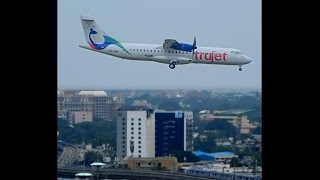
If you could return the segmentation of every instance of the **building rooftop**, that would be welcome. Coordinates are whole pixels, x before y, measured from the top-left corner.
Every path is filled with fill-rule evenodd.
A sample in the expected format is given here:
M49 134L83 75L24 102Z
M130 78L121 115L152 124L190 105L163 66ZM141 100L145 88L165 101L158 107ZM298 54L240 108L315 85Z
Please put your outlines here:
M127 161L128 160L169 160L170 159L177 160L177 158L175 157L128 157Z
M117 109L120 111L140 111L144 110L147 111L151 110L151 111L153 110L145 106L123 106Z
M218 115L240 115L246 113L253 110L249 109L229 109L231 110L218 111L214 111L213 114Z
M105 166L107 164L99 162L95 162L90 164L92 166Z
M94 176L90 173L78 173L76 174L75 175L75 176L80 177L85 177Z
M220 152L212 153L208 153L201 151L193 151L195 152L191 152L195 155L199 157L203 160L211 160L216 158L227 157L231 157L235 156L235 154L231 152Z
M81 91L80 90L79 95L84 95L99 96L107 96L107 93L104 91Z

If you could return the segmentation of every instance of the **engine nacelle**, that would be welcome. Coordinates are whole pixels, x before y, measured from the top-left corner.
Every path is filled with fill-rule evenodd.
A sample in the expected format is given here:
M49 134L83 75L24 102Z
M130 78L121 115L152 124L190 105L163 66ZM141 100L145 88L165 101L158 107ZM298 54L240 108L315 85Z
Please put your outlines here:
M175 58L173 61L176 61L176 64L188 64L192 62L192 60L188 58L180 57Z
M193 48L193 46L189 44L181 43L179 44L174 44L170 47L173 49L179 50L183 51L192 52Z

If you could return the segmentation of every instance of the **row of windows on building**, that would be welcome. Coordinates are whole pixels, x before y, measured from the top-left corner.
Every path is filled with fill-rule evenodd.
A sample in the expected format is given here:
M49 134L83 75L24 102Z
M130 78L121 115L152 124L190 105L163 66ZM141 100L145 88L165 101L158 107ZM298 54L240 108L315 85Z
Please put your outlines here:
M123 145L122 148L125 148L125 145ZM138 146L139 149L141 149L141 146ZM125 141L123 141L123 144L125 144ZM139 141L140 143L138 144L141 144L141 141Z
M138 132L138 135L141 135L141 132ZM131 131L131 135L134 135L133 131L132 133ZM125 135L125 132L124 132L121 134ZM125 139L125 137L124 135L122 139ZM134 137L131 137L131 139L134 139ZM141 139L140 136L139 139Z
M122 123L122 125L125 125L125 123ZM131 125L134 125L134 123L131 123ZM138 125L141 125L141 123L138 123Z
M138 150L138 153L141 153L141 150ZM124 153L125 153L125 150L121 151ZM123 148L125 148L124 146Z
M108 105L107 107L106 103L96 103L95 106L95 107L104 108L110 107L110 105L108 104L112 104L111 103L107 103Z
M132 127L131 130L134 130L134 127ZM141 127L139 127L138 130L141 130ZM125 128L122 128L122 130L125 130ZM124 134L125 134L125 132L121 133ZM130 133L133 134L133 133L134 132Z
M131 118L131 121L134 121L134 118ZM138 118L138 121L141 121L141 118ZM122 118L123 121L125 121L125 118Z
M172 51L168 50L170 51L162 50L156 50L142 49L130 49L130 51L133 51L140 52L138 51L143 52L151 52L166 53L174 53L179 54L177 53L182 54L189 54L189 52L181 51Z
M123 135L125 135L125 132L122 132ZM131 132L132 136L134 133L135 132ZM141 132L138 132L139 135L141 135ZM133 128L130 129L133 130ZM141 128L138 129L141 130ZM124 127L123 130L125 129Z

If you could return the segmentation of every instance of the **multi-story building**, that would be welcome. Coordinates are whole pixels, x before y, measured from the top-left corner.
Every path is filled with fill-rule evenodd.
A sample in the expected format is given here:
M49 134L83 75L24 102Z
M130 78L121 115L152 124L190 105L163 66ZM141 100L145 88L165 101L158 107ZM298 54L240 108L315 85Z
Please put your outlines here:
M155 158L128 158L128 168L131 170L150 170L154 169L165 168L170 171L173 172L177 171L178 167L177 157L157 157Z
M68 112L86 111L93 111L93 105L94 103L89 97L85 96L80 96L72 94L70 95L64 95L63 97L59 97L60 102L57 104L60 104L59 108L62 109L70 111Z
M93 103L93 115L96 117L103 118L101 119L108 120L112 120L111 114L107 112L109 108L111 110L112 106L111 108L112 100L113 100L112 97L108 96L106 92L104 91L81 91L80 93L79 91L79 96L81 96L88 97Z
M126 106L118 108L117 125L117 157L118 161L120 161L127 157L155 157L155 123L153 110L146 107L140 106Z
M184 115L186 119L186 151L193 151L193 134L194 130L193 121L193 112L191 111L184 111Z
M92 122L93 120L93 113L90 111L79 111L77 112L72 112L71 115L72 113L72 118L71 120L72 124L76 124L84 122Z
M77 94L63 93L61 90L60 93L58 93L57 116L58 118L62 118L68 121L70 125L71 124L74 124L72 118L73 120L73 113L76 112L93 112L93 102L90 98L82 96L76 95Z
M225 120L227 121L238 129L241 134L248 134L252 132L250 131L254 129L258 126L257 125L251 124L247 117L248 116L243 115L250 110L242 109L229 109L231 110L219 111L213 111L213 114L208 113L208 111L202 111L199 116L200 120L206 120L210 121L219 120Z
M104 91L82 91L76 95L74 91L73 94L70 92L66 93L62 91L58 91L58 102L57 104L59 112L63 112L60 110L68 111L68 118L69 122L72 117L72 112L77 112L81 111L92 112L93 116L101 118L105 120L111 121L116 119L117 109L124 104L124 97L120 95L114 96L114 97L110 94L108 94Z
M155 112L155 141L156 151L155 153L156 157L167 155L174 153L176 151L186 151L186 119L184 113L180 111L176 111L174 112Z
M111 121L116 119L117 109L124 104L124 100L123 96L116 96L114 97L110 94L108 94L104 91L82 91L78 94L81 96L86 96L90 98L94 103L93 104L93 115L97 117L101 118L108 121Z
M111 114L111 115L110 119L115 120L117 119L117 112L118 108L124 106L124 96L122 95L115 95L117 96L113 96L113 100L111 104L111 109L107 112Z

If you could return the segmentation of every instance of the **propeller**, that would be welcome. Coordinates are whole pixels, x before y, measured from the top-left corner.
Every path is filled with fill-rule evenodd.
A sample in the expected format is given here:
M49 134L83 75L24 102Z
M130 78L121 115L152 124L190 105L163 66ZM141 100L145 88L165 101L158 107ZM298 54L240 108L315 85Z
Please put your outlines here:
M192 47L192 54L194 54L194 49L197 49L196 42L196 37L194 35L194 39Z

